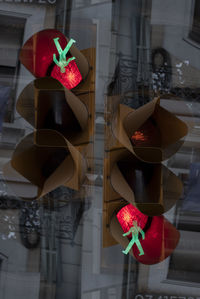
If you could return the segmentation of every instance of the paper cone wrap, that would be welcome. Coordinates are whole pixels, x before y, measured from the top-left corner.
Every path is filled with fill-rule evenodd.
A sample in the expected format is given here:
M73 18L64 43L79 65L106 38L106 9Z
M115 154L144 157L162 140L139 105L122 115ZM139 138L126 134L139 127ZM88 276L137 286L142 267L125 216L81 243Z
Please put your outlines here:
M36 197L32 198L38 199L62 185L78 190L83 181L86 169L86 163L79 151L67 140L60 134L58 132L50 130L39 130L34 133L27 135L18 145L12 157L10 164L5 165L4 170L4 175L9 185L9 177L13 175L13 172L8 170L10 165L17 172L33 185L36 186L38 191Z
M120 143L123 146L129 150L133 154L138 158L146 162L154 163L158 163L168 158L174 154L179 148L183 142L183 137L187 135L188 130L187 125L170 112L160 106L160 102L158 98L157 98L139 108L135 110L124 105L120 105L117 114L112 123L112 130L115 137ZM139 135L144 133L140 133L141 127L148 121L152 121L155 125L155 130L157 130L159 135L159 140L155 140L158 139L153 131L151 135L148 131L147 134L141 137L146 138L145 142L140 142L140 145L135 145L130 141L136 131ZM153 145L152 140L152 134L154 135L155 143L157 145Z
M108 157L104 164L107 175L104 179L104 201L110 202L122 198L138 208L143 213L152 216L160 215L168 211L176 202L180 197L183 191L183 187L181 182L177 176L173 174L170 170L160 163L145 163L138 159L127 150L122 149L120 150L107 153Z
M82 95L82 98L77 96L69 90L63 87L56 79L46 77L44 78L36 79L26 86L19 96L16 107L19 114L36 129L52 129L59 132L68 140L73 144L77 145L89 142L91 133L89 129L90 125L90 121L88 111L85 103L81 100L86 95Z

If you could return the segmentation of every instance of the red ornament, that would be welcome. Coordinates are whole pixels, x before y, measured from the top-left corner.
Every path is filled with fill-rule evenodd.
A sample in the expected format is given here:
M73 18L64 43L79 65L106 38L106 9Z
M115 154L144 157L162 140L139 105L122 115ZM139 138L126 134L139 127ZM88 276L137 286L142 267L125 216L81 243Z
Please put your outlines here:
M76 86L82 81L82 77L76 64L74 60L70 62L66 68L65 66L65 73L61 73L60 69L61 68L56 65L54 67L51 73L51 76L56 79L67 88L70 89L74 88Z
M81 74L76 64L75 60L71 61L65 69L65 73L61 73L60 68L54 63L53 58L53 54L55 54L59 57L58 51L54 42L54 38L59 38L59 43L62 49L66 49L65 48L68 42L66 38L60 31L53 29L49 29L47 30L43 30L35 34L28 39L22 48L20 54L20 60L23 65L37 78L51 76L56 79L60 81L66 88L71 89L77 86L81 82L82 78Z
M137 208L130 204L129 204L124 207L117 213L117 217L120 224L124 232L128 232L129 230L133 225L133 221L137 221L137 225L143 229L145 226L148 220L148 216L140 212ZM131 238L131 235L130 236Z
M143 256L139 256L138 248L133 244L133 253L136 259L140 262L144 264L149 264L149 265L158 263L162 261L172 254L178 243L179 242L180 234L176 229L165 217L161 216L154 216L150 225L149 229L145 232L145 240L140 239L141 244L145 254Z
M178 243L179 242L180 234L176 229L165 217L161 216L148 217L148 216L141 213L137 208L130 204L120 210L117 215L118 220L124 232L128 232L133 225L133 220L136 220L139 227L145 232L145 237L143 241L141 237L139 240L144 251L144 255L139 256L139 251L135 243L132 248L134 257L141 263L150 265L158 263L162 261L172 254ZM129 239L131 239L131 235L130 233Z

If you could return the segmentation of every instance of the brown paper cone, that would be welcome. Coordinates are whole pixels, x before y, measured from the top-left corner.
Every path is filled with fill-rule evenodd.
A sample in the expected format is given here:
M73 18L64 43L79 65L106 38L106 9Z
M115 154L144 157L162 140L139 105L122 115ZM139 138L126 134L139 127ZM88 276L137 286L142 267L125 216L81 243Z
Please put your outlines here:
M95 89L96 71L96 49L94 48L91 48L87 49L81 50L81 52L87 60L89 64L89 71L86 77L81 81L79 85L72 89L72 92L76 94L78 97L80 94L89 93L95 93Z
M89 122L89 115L85 104L69 90L63 87L56 79L45 77L46 78L37 79L32 82L23 90L18 99L17 108L18 113L37 129L50 129L58 131L68 140L75 145L86 143L90 141ZM33 93L35 97L33 102Z
M33 81L27 85L23 90L18 98L18 100L16 104L16 109L19 114L30 124L34 127L35 125L35 105L34 86L34 81Z
M160 107L158 97L152 101L141 107L136 110L130 108L124 105L120 105L117 116L112 123L112 130L114 135L121 144L140 159L146 162L158 163L174 154L179 148L183 142L181 139L186 135L188 130L186 124L164 108ZM146 135L144 134L146 129Z
M38 199L61 185L64 185L78 190L83 180L86 167L84 159L75 147L70 144L62 135L55 131L49 130L38 130L35 134L31 134L25 137L18 145L12 157L11 166L22 176L32 184L37 187L38 193L35 199Z
M150 216L160 215L169 210L176 202L180 198L183 189L181 181L169 170L163 164L145 163L138 159L127 150L123 149L119 149L111 152L108 152L104 162L104 202L111 202L122 198L128 202L136 206L141 212Z
M31 201L37 198L38 188L34 185L32 184L26 179L17 172L11 165L11 161L10 161L3 166L3 175L7 185L11 192L16 196L26 201Z
M85 79L87 76L88 75L90 66L88 61L86 57L82 52L83 51L79 51L74 44L73 44L70 49L69 52L73 58L73 55L76 59L75 60L79 70L81 74L83 79Z
M141 212L150 216L160 215L168 211L176 202L180 197L182 193L183 189L181 181L168 169L164 165L160 164L155 164L145 163L135 158L130 153L127 157L118 162L114 164L111 170L111 174L110 181L113 188L119 195L130 203L136 206Z

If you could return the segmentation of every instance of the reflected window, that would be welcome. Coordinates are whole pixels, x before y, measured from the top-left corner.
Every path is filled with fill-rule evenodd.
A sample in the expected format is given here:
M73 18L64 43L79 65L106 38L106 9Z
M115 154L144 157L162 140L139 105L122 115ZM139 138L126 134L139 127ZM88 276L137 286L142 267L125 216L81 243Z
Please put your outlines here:
M185 223L185 228L189 225L191 230L191 218L193 223L192 224L195 231L180 230L181 234L181 238L176 250L170 258L170 263L167 278L171 280L178 281L194 283L200 283L200 278L199 274L200 270L200 257L199 252L200 248L199 227L199 223L200 215L198 214L194 215L190 214L185 214L180 216ZM182 223L182 228L184 223ZM195 222L196 219L196 223Z
M170 258L170 262L168 274L167 278L172 280L185 282L196 283L200 283L200 277L198 273L200 272L200 257L199 253L200 247L200 219L199 196L200 163L191 163L187 186L186 184L185 188L185 192L183 200L181 202L177 211L177 227L181 234L181 238L176 250Z
M1 42L0 47L0 128L1 130L2 121L7 122L14 122L14 107L15 95L17 83L17 77L19 65L18 60L18 55L22 44L25 24L25 19L11 16L3 15L0 14L0 38Z
M198 43L200 43L200 1L198 1L196 0L194 4L194 8L193 17L192 25L191 29L189 33L189 37L194 41Z
M0 120L6 122L10 122L12 121L13 99L11 91L13 86L14 79L16 68L17 67L4 66L0 65L0 106L1 110L0 115Z

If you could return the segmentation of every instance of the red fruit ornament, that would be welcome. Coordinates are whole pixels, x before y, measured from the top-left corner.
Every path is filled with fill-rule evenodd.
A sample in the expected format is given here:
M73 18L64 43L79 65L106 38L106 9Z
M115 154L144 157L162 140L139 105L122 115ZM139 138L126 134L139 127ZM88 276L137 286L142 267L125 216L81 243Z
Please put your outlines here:
M144 255L139 256L139 252L138 248L135 243L132 248L134 257L141 263L150 265L159 263L168 257L175 249L178 243L180 238L180 234L172 224L163 216L156 216L150 217L146 215L141 213L137 208L130 204L128 204L120 210L117 214L117 218L124 232L128 232L133 225L133 220L137 221L139 227L145 232L145 236L144 241L140 235L139 239L144 252ZM131 233L127 238L131 239Z
M75 87L82 81L83 77L79 69L78 65L80 65L80 54L65 67L65 71L66 72L62 73L60 67L55 64L53 60L53 54L59 59L59 54L54 39L59 39L59 43L62 50L64 50L69 42L67 39L60 31L52 29L43 30L35 34L28 39L22 48L20 52L20 60L23 65L37 78L45 77L50 76L60 81L62 85L69 89L71 89ZM78 53L78 51L73 45L68 52L67 59L73 56L72 52Z

